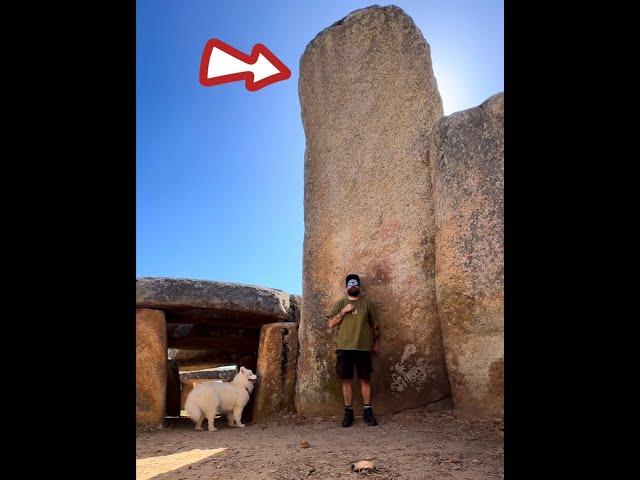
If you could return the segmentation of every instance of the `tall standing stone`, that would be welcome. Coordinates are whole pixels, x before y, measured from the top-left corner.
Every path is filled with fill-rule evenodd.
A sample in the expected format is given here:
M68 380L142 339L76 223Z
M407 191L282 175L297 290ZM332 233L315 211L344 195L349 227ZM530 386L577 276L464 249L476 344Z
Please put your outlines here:
M451 115L440 120L432 131L431 159L437 229L436 242L436 288L448 371L456 410L462 415L472 417L502 417L503 413L504 251L503 229L504 225L504 133L504 95L500 94L491 97L480 106Z
M163 311L154 309L138 308L136 312L136 425L159 427L164 423L167 379L167 342L165 316Z
M434 281L434 224L432 196L428 165L429 130L444 112L432 69L429 46L410 17L396 6L380 7L375 6L355 11L321 32L308 44L300 62L299 94L306 140L305 162L303 292L300 327L300 352L296 390L296 408L301 413L318 414L341 411L340 385L335 378L335 335L327 335L325 313L344 292L344 276L353 271L361 276L364 291L377 306L382 333L381 356L374 360L373 399L377 412L393 411L437 401L450 395L445 366L440 327L437 316Z
M298 325L293 322L278 322L270 324L263 325L261 329L260 341L256 372L258 376L258 380L254 394L253 420L260 420L284 411L294 411L294 393L296 378L296 363L298 351Z

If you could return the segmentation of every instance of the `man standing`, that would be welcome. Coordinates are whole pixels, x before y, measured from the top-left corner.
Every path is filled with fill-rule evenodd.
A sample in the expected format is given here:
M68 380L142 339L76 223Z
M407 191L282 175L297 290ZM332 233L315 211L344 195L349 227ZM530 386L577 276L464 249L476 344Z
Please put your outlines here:
M336 373L342 384L342 390L345 408L345 414L342 423L342 427L348 427L352 425L354 419L352 401L353 395L352 386L354 366L360 383L364 407L363 418L369 426L377 425L371 406L371 390L370 377L372 370L372 355L379 355L379 343L380 333L376 318L374 304L367 298L362 296L360 290L361 281L357 274L349 274L346 278L347 295L336 302L328 313L329 320L328 325L330 334L334 326L338 326L336 358Z

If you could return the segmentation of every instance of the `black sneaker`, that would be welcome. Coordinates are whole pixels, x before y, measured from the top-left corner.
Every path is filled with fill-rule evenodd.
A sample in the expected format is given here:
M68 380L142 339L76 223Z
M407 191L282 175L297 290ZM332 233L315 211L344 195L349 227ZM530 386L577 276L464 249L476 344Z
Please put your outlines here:
M372 408L365 408L363 413L363 417L364 421L369 425L367 426L374 426L378 425L378 424L375 418L374 419Z
M354 419L353 409L345 409L345 412L344 417L342 423L342 427L348 427L352 426Z

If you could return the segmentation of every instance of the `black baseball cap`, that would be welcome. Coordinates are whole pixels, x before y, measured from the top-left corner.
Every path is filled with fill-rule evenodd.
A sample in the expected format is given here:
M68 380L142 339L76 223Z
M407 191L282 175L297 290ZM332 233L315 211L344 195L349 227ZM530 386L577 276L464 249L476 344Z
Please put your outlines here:
M357 280L357 281L359 285L361 284L360 277L356 274L352 273L347 275L345 281L345 285L347 285L349 281L349 280L353 279Z

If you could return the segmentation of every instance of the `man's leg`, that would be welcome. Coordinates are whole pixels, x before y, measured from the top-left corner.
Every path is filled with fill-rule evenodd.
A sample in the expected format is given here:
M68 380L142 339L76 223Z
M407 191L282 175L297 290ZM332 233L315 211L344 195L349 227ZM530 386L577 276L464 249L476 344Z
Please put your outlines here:
M363 417L364 421L370 426L376 426L377 422L373 415L373 412L371 404L371 389L370 376L372 372L372 364L370 352L359 352L358 361L357 359L356 366L360 382L361 392L364 406Z
M360 384L363 402L364 405L371 405L371 387L370 380L368 379L361 379Z
M342 424L343 427L350 427L353 423L354 416L353 413L352 400L353 396L352 387L353 371L354 367L353 362L353 356L348 352L337 350L336 374L342 385L342 391L345 408L345 412Z
M352 379L342 379L342 390L345 409L344 417L342 423L342 427L349 427L353 424L354 418L352 402L353 397L352 386Z
M352 406L353 393L352 388L352 379L342 379L342 391L344 403L345 407L349 407Z

